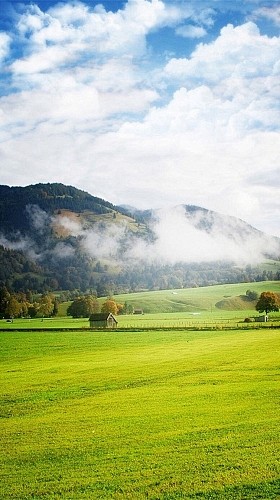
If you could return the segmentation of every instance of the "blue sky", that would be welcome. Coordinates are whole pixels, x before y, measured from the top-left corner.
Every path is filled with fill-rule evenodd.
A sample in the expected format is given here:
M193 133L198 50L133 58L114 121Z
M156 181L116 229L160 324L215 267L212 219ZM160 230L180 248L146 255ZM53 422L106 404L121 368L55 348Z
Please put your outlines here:
M279 217L280 200L279 185L280 144L279 140L280 2L270 0L233 1L225 0L146 0L71 2L37 1L29 2L0 2L0 158L1 164L0 183L22 186L39 182L60 182L80 188L116 204L127 204L142 208L154 208L182 204L195 204L244 219L261 230L280 236Z

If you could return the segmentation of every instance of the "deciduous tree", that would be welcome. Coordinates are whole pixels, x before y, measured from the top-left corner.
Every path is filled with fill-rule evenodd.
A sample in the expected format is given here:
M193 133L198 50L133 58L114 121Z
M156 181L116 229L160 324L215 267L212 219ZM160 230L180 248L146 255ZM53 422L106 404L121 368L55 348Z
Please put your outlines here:
M103 304L101 310L102 312L107 313L111 313L115 315L117 315L118 311L118 306L116 302L111 298L108 298Z
M67 310L67 315L71 316L75 318L88 317L93 313L96 313L100 311L100 308L99 303L96 298L96 297L88 295L88 296L79 297L75 298L73 302L70 305Z
M40 316L49 317L52 315L54 306L54 296L51 294L45 293L47 294L43 294L39 300L39 314Z
M270 312L279 311L280 303L280 299L278 295L273 292L262 292L258 301L256 305L256 310L259 312L264 312L267 314Z

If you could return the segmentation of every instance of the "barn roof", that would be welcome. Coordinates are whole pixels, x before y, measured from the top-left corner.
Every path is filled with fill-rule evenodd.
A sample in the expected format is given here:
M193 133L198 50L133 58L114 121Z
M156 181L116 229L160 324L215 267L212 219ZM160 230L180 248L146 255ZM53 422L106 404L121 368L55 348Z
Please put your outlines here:
M109 318L113 318L116 323L117 323L117 321L112 314L113 313L94 313L93 315L92 313L89 319L91 321L105 321Z

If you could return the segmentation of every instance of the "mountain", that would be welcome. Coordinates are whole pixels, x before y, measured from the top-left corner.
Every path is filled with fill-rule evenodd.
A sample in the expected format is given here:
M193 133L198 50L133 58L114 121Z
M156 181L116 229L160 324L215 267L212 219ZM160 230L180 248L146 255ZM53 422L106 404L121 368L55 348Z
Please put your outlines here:
M192 205L181 205L171 209L149 210L142 211L129 206L117 206L74 187L56 183L18 187L0 186L0 284L16 291L32 290L40 292L48 290L94 290L100 295L146 289L176 288L220 283L274 279L279 279L280 240L264 234L243 221ZM270 258L265 268L256 263Z
M68 210L80 213L88 210L97 215L114 213L114 206L110 203L71 186L66 186L59 183L48 184L38 184L25 187L11 187L3 185L0 186L0 227L3 232L20 231L24 234L32 231L29 209L30 206L38 206L42 210L50 214L54 214L58 210Z

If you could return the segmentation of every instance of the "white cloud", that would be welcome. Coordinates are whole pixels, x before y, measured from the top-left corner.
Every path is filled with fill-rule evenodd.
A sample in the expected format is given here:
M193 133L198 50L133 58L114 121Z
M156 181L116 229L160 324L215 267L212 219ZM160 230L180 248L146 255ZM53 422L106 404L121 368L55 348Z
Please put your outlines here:
M207 32L203 27L191 25L185 25L179 27L175 30L177 35L179 35L186 38L200 38L204 37L207 33Z
M16 74L40 72L57 68L72 61L81 62L106 55L112 57L138 57L144 55L146 48L146 36L149 31L158 27L178 22L182 16L180 9L165 5L161 0L128 0L123 10L115 12L107 12L101 8L91 10L83 4L59 4L44 14L37 6L29 6L26 14L22 16L18 24L19 31L27 47L25 57L14 62L11 66L11 70Z
M194 13L193 18L196 22L201 24L204 26L209 28L213 26L215 21L216 13L216 12L213 8L209 7L208 8L204 8L200 10L199 9Z
M11 40L9 36L6 33L0 32L0 62L6 58L8 56L10 47Z
M279 193L276 188L251 183L252 176L279 167L279 61L280 39L261 34L256 24L250 22L240 26L226 25L212 43L199 44L189 57L173 58L162 68L154 66L146 44L146 35L167 25L179 30L196 28L196 36L211 28L216 14L211 8L195 9L195 3L188 5L142 0L130 0L118 12L107 12L101 7L93 9L79 2L59 4L45 13L35 6L28 6L18 22L18 34L22 42L22 56L11 63L12 84L19 91L0 99L1 133L0 161L5 167L1 173L1 183L26 185L36 182L61 182L74 185L117 204L126 203L144 208L183 203L191 203L248 218L250 222L263 229L276 228ZM187 20L194 25L181 25Z
M275 7L262 7L258 9L256 9L252 15L253 20L254 19L263 18L268 18L266 19L271 20L276 24L274 25L280 26L280 6L278 5L273 6Z
M209 44L199 44L189 59L182 58L178 59L174 58L170 60L166 66L166 74L173 78L183 79L190 85L200 82L206 82L214 86L227 78L247 78L251 80L258 77L271 76L279 71L279 59L280 39L276 37L271 38L261 35L257 27L254 23L250 22L241 26L235 27L229 25L222 29L219 37L213 42Z

